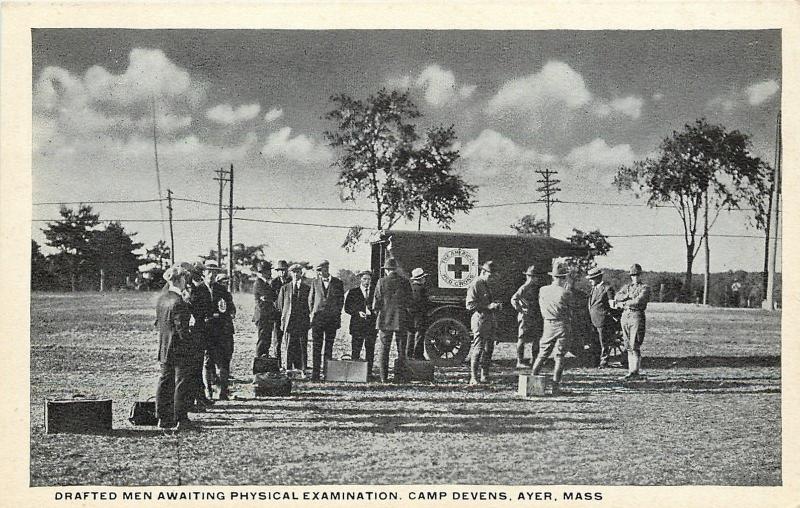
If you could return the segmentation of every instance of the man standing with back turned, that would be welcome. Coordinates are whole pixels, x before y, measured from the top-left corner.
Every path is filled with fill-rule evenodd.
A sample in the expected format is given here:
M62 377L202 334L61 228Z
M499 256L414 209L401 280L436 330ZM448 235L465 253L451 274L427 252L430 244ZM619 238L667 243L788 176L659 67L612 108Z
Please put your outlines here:
M532 368L532 375L538 375L547 359L553 352L555 363L553 373L553 395L559 394L561 378L564 368L564 357L567 351L570 329L569 317L570 313L569 305L568 280L569 272L566 265L554 260L551 273L552 279L551 285L543 286L539 291L539 306L543 321L543 331L539 346L539 351Z
M624 340L628 356L629 373L620 379L626 381L640 378L641 355L640 348L645 336L646 323L645 316L645 310L650 298L650 288L639 280L643 268L638 264L633 264L630 269L629 274L632 282L620 289L615 298L617 305L624 308L621 322Z
M383 268L387 274L378 281L374 294L373 308L377 314L376 327L381 348L380 355L379 371L381 382L386 383L388 379L389 358L393 336L396 343L398 358L402 364L405 360L405 349L408 311L411 301L411 286L409 280L397 274L398 264L394 258L387 258Z

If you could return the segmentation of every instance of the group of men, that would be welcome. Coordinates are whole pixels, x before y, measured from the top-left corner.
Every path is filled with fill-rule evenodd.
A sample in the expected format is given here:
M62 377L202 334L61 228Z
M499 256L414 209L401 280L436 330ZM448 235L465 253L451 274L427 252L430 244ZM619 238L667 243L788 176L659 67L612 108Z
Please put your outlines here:
M553 282L540 288L536 282L537 272L533 265L525 271L526 281L513 295L510 302L518 314L517 368L525 368L524 353L525 343L532 343L532 375L539 375L545 362L551 355L555 358L552 378L554 394L560 392L560 384L565 364L564 360L570 340L574 339L571 327L573 298L571 292L574 281L568 266L555 261L549 274ZM632 281L615 293L614 288L603 280L603 271L597 268L590 269L586 277L592 286L587 303L589 315L600 345L600 357L599 368L607 368L615 331L615 309L622 309L621 323L624 345L627 352L628 373L621 379L627 381L640 378L641 346L644 339L646 326L645 311L650 298L650 288L640 280L642 267L635 263L628 271ZM489 282L496 272L495 263L488 261L481 266L479 275L468 288L465 307L472 312L471 327L473 338L470 354L470 386L487 382L496 335L496 312L503 304L493 298Z

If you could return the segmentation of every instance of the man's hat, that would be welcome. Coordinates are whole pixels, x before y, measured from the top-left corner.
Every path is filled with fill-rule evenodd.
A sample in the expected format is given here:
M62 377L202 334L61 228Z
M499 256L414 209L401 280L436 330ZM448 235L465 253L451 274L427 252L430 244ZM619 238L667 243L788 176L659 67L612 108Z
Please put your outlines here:
M535 270L535 265L530 265L525 272L523 272L524 275L528 275L533 276L537 274L537 273Z
M288 268L289 271L294 272L301 272L303 271L303 267L299 264L295 263Z
M256 263L256 264L258 271L264 271L271 270L272 266L271 262L265 260L261 260Z
M428 275L429 274L425 273L424 269L420 267L419 267L412 270L410 280L420 280Z
M216 283L226 282L230 279L227 273L223 272L216 275L215 280Z
M207 259L203 264L203 269L207 271L223 271L223 270L215 260L211 259Z
M565 277L569 275L569 270L566 264L558 261L554 261L553 264L552 271L548 274L554 277Z
M359 278L363 276L364 275L368 275L372 276L372 272L371 272L367 270L363 270L359 272L355 275Z
M631 266L629 271L629 275L640 275L642 272L642 267L637 263L636 263Z
M324 259L323 259L316 265L316 269L318 270L323 267L329 267L330 264L328 260Z
M391 257L387 258L384 264L383 268L385 269L389 269L394 270L398 268L398 264L395 258Z
M488 273L492 273L494 270L494 263L492 260L488 260L490 261L486 261L481 267L481 270L484 271Z
M177 264L170 267L163 273L163 277L165 281L169 282L181 276L185 276L191 274L190 270L183 265L187 265L192 266L187 263L180 263L182 264Z
M587 279L592 279L597 278L602 276L604 272L600 269L596 267L589 269L586 276Z
M289 267L286 261L284 260L279 260L276 265L275 268L277 270L287 270Z

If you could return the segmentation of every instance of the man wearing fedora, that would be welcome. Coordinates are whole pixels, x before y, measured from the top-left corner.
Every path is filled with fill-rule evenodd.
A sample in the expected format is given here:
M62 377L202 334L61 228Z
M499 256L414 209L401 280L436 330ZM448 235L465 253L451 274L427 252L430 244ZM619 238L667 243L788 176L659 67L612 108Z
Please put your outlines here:
M538 351L538 342L541 337L542 327L542 321L538 304L539 283L537 284L537 273L534 265L530 265L524 273L526 280L518 289L511 298L511 304L518 314L518 339L516 348L517 354L517 369L530 367L530 363L525 362L524 354L525 344L531 343L531 361L536 358Z
M372 370L374 362L374 356L376 336L376 315L372 307L374 295L374 288L371 283L373 278L371 272L365 270L358 273L359 285L347 291L344 303L344 310L350 317L349 331L351 336L351 357L355 360L359 359L363 347L365 351L365 358L367 362L369 380L373 377Z
M268 356L271 348L272 337L277 311L275 304L277 297L277 293L271 285L271 275L272 267L270 261L259 261L255 264L257 278L253 287L253 293L255 302L252 320L256 325L257 329L257 333L256 356ZM280 352L280 346L275 347Z
M623 335L628 357L628 366L629 372L621 379L626 381L640 378L641 357L640 348L645 336L646 323L645 311L650 298L650 288L639 280L643 269L639 264L633 264L629 271L631 282L620 289L614 300L616 304L624 309L621 321Z
M341 314L344 301L344 293L343 282L329 273L329 260L323 260L316 265L317 276L311 284L308 303L310 312L313 351L312 366L312 380L319 380L321 367L325 360L332 359L333 347L337 331L341 325Z
M488 382L488 377L496 336L496 322L494 311L501 307L501 303L495 301L489 286L489 281L496 270L494 262L490 260L481 265L480 273L469 286L466 295L466 309L472 312L471 323L471 329L473 336L470 353L470 386Z
M306 362L303 343L307 342L308 332L310 326L308 300L310 290L309 286L302 282L303 267L298 264L293 264L288 268L293 278L291 282L282 286L277 298L277 307L281 315L281 329L283 330L284 346L286 353L286 368L304 370Z
M386 383L388 379L389 357L393 338L396 343L398 357L401 362L405 360L405 346L408 317L408 310L411 299L411 287L409 281L397 273L398 264L395 258L386 258L383 268L387 274L378 281L374 294L373 308L377 314L376 326L381 347L380 356L379 371L381 382Z
M586 277L589 281L592 287L588 300L588 308L590 317L592 324L596 331L601 348L600 357L598 368L604 368L608 367L608 360L610 352L610 345L614 331L612 326L613 318L611 314L614 303L615 292L613 287L603 280L603 271L596 267L589 269Z
M560 393L560 383L564 368L564 359L567 349L570 331L569 282L569 270L566 264L555 259L551 273L552 281L550 285L544 286L539 290L539 307L543 322L543 330L539 346L539 351L532 368L532 375L538 375L542 369L546 360L553 354L555 363L552 377L554 394Z
M193 321L191 328L192 335L196 338L199 350L193 369L194 407L196 411L202 412L214 402L205 395L203 378L205 355L209 348L210 334L209 328L212 311L212 302L210 288L206 285L205 278L206 271L216 273L220 271L216 261L207 259L206 263L196 261L191 272L192 283L189 294L189 304Z
M282 286L292 281L292 278L288 271L289 266L285 260L278 260L274 268L277 275L269 282L277 298ZM274 321L273 336L275 344L275 357L279 359L282 357L282 352L283 332L281 326L280 313L278 313Z
M425 332L427 325L427 314L430 304L427 293L426 283L428 274L421 268L416 268L412 271L410 280L412 293L411 304L409 310L409 328L407 334L407 345L406 356L413 359L424 360L424 346Z

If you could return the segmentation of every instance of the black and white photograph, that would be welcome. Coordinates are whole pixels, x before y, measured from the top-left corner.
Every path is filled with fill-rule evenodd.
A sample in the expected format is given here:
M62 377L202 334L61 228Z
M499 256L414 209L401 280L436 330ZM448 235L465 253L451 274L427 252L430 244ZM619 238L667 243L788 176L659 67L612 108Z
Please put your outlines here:
M260 505L379 502L385 506L570 502L623 504L618 487L786 487L782 393L788 380L783 355L783 243L785 110L785 36L783 27L648 29L462 29L313 27L177 28L43 26L30 28L30 102L30 197L22 196L30 242L29 343L16 342L29 361L29 387L18 372L7 372L7 382L29 392L29 424L18 432L29 448L29 488L56 487L49 501L90 502L124 499L116 488L148 487L129 501L258 501Z

